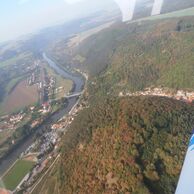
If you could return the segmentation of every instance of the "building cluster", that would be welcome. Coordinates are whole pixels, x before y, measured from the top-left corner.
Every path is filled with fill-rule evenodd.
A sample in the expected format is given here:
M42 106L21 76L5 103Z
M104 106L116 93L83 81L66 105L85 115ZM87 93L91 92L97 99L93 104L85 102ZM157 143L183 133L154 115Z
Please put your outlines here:
M45 102L42 104L42 108L37 112L44 114L49 113L51 110L51 106L49 102Z
M53 94L54 88L55 88L56 80L54 76L49 76L46 69L44 67L44 62L42 61L36 61L33 63L35 64L28 67L29 69L30 74L27 80L29 86L30 85L37 85L37 88L40 94L40 102L43 103L47 102L49 98L49 96Z
M78 104L74 107L73 107L71 111L70 111L68 116L66 116L58 121L58 122L52 125L51 124L51 129L54 130L60 131L64 132L66 127L72 123L77 115L79 111L83 110L84 108L88 108L87 103L85 102L83 102Z
M39 88L39 89L42 94L41 95L42 109L43 107L42 111L41 109L42 113L46 113L50 111L50 107L51 109L49 102L49 98L54 94L55 84L56 86L56 81L55 77L51 76L47 76L49 75L45 73L44 79L43 77L40 83Z
M37 161L36 165L32 170L30 176L26 182L22 185L25 187L30 188L37 179L37 177L45 168L48 164L49 160L56 157L58 154L58 143L60 139L60 135L59 134L65 133L67 129L67 128L72 122L77 115L79 111L83 109L88 107L87 102L87 101L82 100L82 102L81 103L79 99L78 101L71 110L68 115L66 115L57 122L51 125L51 128L44 133L30 146L29 145L28 149L20 156L23 157L30 154L36 153L37 155Z
M30 126L31 126L31 128L37 127L42 121L42 119L37 119L33 121Z
M65 123L61 121L61 122L56 123L51 126L51 129L54 130L62 130L66 125L66 123Z
M193 102L194 100L194 92L191 92L180 90L178 91L177 92L177 93L175 97L176 97L176 99L180 100L184 100L188 102Z
M45 133L41 138L41 143L39 154L40 156L45 155L45 154L50 152L54 147L56 144L58 139L58 135L57 132L51 131L52 132Z
M35 61L34 63L35 64L28 67L28 72L29 70L30 74L27 80L28 85L30 85L30 86L38 83L39 79L38 80L39 75L38 77L39 71L39 62Z
M17 113L19 114L7 115L0 118L0 132L3 132L1 131L5 130L12 129L10 130L16 129L18 124L23 120L26 114L24 113Z
M43 87L47 89L48 91L52 91L55 87L56 80L55 77L51 76L47 76L49 77L46 77L44 82L43 83Z
M37 141L35 142L28 147L24 152L22 152L20 156L21 158L27 155L32 153L37 145L38 142Z
M37 157L39 158L39 161L48 153L53 149L56 144L59 137L57 132L53 131L49 132L48 132L43 135L42 135L40 139L36 141L27 148L20 156L21 158L25 156L29 155L33 153L37 153Z
M36 79L34 71L30 76L27 81L28 82L28 86L29 84L30 86L34 84L35 84Z
M17 124L22 121L26 114L24 113L20 113L15 115L10 116L9 121L10 123Z
M194 92L188 91L179 90L175 91L171 90L168 88L147 88L143 91L138 91L133 93L127 92L128 93L120 92L119 95L120 97L125 96L139 96L143 95L148 96L160 96L172 98L179 100L180 100L191 103L192 102L194 101Z

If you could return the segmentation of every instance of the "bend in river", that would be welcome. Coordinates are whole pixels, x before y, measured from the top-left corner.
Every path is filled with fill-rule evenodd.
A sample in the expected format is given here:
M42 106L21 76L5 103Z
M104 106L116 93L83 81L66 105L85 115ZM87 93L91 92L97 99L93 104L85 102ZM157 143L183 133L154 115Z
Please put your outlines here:
M31 136L27 138L21 143L10 153L6 156L0 162L0 176L2 176L6 171L17 159L21 154L23 152L34 142L35 135L46 127L52 126L51 125L56 122L64 116L64 115L69 113L72 108L76 103L78 101L77 97L73 97L69 99L68 100L68 104L67 106L51 116L39 127L37 129L34 133L33 136ZM53 69L65 79L70 79L73 81L74 87L72 93L72 94L76 94L77 93L82 92L85 82L85 78L79 74L75 74L66 70L63 69L59 66L50 58L44 53L43 52L43 57Z

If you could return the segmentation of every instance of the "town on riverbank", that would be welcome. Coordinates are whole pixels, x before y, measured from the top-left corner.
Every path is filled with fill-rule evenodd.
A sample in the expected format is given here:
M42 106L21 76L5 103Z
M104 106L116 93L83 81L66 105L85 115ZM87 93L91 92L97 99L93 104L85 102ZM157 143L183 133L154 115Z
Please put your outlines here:
M62 107L62 110L58 112L57 109L54 112L52 106L53 100L49 97L52 96L48 90L52 88L52 84L54 84L54 80L51 76L50 79L44 75L41 76L44 77L42 84L39 84L39 88L43 87L47 91L48 97L42 104L41 108L37 108L36 106L32 106L27 109L26 108L26 112L21 112L13 114L10 116L8 115L4 116L1 120L3 124L8 126L12 129L25 120L28 114L28 112L33 113L39 113L38 117L32 119L32 121L28 127L34 128L38 128L47 120L52 116L55 118L50 125L44 125L41 131L36 132L34 140L23 152L19 154L16 160L4 173L1 177L0 186L2 189L0 192L15 193L16 191L25 190L30 191L33 187L36 182L40 177L49 167L55 160L58 155L60 141L62 136L66 131L68 127L74 119L74 118L80 110L87 107L87 102L83 100L81 96L83 95L85 89L82 83L74 83L74 85L78 84L78 87L74 87L71 91L67 93L63 93L64 100L60 101L54 100L55 104ZM87 75L81 71L75 70L84 78L79 79L87 81ZM29 80L28 84L32 84L34 80L33 75ZM13 146L17 142L11 141ZM47 84L45 83L45 79L48 80ZM57 91L60 90L63 92L65 90L57 89ZM65 80L65 77L61 78ZM64 105L67 103L67 107ZM56 88L54 92L56 92Z
M146 88L146 89L142 91L132 92L125 92L121 91L119 94L119 97L128 96L158 96L172 98L174 99L183 101L188 103L192 103L194 100L194 91L180 90L176 90L164 87L153 87L151 88Z

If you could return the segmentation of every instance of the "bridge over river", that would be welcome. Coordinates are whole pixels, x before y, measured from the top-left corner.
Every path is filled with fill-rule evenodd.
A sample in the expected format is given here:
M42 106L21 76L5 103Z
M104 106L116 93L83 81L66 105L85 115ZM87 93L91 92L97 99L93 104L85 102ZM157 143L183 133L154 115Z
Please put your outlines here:
M78 92L80 93L76 93L71 95L65 95L64 97L68 99L69 98L78 97L84 93L82 92Z

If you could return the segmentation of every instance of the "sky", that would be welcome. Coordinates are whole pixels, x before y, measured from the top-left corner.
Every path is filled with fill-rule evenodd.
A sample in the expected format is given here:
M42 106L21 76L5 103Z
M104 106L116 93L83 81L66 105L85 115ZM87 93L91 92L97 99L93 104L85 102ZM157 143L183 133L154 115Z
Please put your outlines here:
M83 17L100 10L105 9L105 10L110 8L110 6L114 4L114 0L0 0L0 42L6 41L8 40L12 40L22 35L33 33L45 27L46 27L62 23L79 17Z

